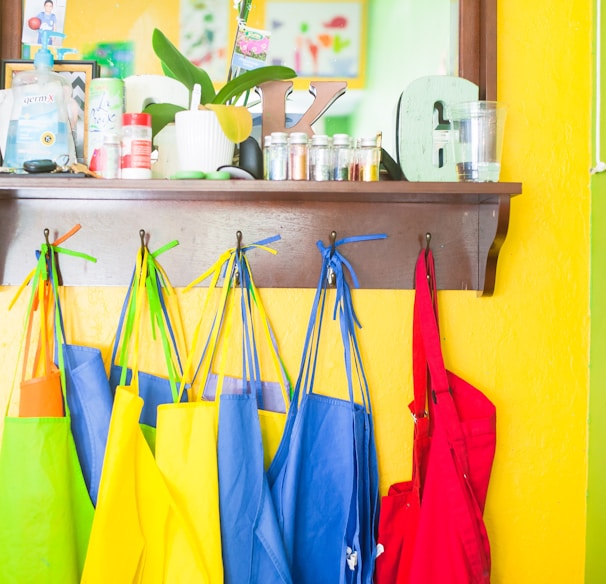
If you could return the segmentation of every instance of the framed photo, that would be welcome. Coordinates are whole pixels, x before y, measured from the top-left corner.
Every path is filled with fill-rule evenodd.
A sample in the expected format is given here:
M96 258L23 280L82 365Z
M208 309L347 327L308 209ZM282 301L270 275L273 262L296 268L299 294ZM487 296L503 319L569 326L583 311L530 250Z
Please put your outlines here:
M86 105L88 101L89 86L92 79L98 77L99 69L97 62L93 60L84 61L70 60L55 60L53 70L66 77L72 88L72 98L75 109L77 105L77 119L75 137L76 154L78 161L83 162L85 157L87 136L88 116ZM1 85L4 90L11 87L15 75L21 71L34 70L33 60L2 60Z
M294 88L299 89L308 89L310 80L334 79L346 81L349 89L359 89L364 87L366 42L367 0L265 0L265 29L271 33L268 64L289 66L297 72L298 78L294 80Z

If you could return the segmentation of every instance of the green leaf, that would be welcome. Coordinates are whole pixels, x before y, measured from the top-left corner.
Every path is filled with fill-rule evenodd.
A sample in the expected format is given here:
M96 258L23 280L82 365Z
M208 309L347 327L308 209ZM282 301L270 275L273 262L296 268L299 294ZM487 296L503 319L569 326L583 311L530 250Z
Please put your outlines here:
M173 73L166 64L162 60L161 62L161 66L162 70L165 75L166 76L178 80Z
M174 104L166 103L153 103L155 104L150 104L144 108L144 113L148 113L151 114L152 122L152 136L155 137L160 130L166 126L166 125L175 121L175 116L177 112L185 110L185 108Z
M247 91L265 82L269 81L290 79L296 77L296 73L293 69L282 66L264 66L259 68L246 72L232 79L217 93L215 98L209 103L220 104L225 104L238 97Z
M153 30L152 39L152 46L155 53L161 61L164 72L169 76L181 82L189 89L190 93L196 83L200 84L202 92L201 99L201 104L211 102L215 99L216 93L210 77L206 71L197 67L175 47L175 45L157 28Z

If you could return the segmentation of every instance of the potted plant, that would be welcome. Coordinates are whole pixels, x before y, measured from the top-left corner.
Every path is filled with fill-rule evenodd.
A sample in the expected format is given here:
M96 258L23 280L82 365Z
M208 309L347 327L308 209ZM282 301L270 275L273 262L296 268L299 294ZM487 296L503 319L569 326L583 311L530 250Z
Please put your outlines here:
M252 116L246 107L233 105L243 96L256 86L267 81L291 79L297 76L293 69L282 66L264 66L246 72L227 81L217 93L207 71L196 66L176 48L174 44L158 29L154 29L152 37L153 50L160 60L164 74L181 82L188 88L191 101L196 83L201 87L199 109L209 109L214 111L225 134L232 142L239 143L246 139L252 131ZM144 110L152 115L152 132L154 136L166 125L175 121L176 113L187 109L171 103L149 104Z

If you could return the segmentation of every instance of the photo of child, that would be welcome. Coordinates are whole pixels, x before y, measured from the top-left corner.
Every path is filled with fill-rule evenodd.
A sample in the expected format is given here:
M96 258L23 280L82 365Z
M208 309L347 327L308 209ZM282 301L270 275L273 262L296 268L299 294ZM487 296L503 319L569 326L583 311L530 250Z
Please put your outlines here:
M40 45L42 42L42 31L59 32L63 32L65 18L66 0L26 0L24 8L24 13L22 35L22 43L25 45ZM48 45L62 46L62 39L50 36Z
M54 5L53 0L45 0L44 5L44 10L38 13L37 17L40 21L38 36L38 44L42 44L42 38L41 31L47 30L48 31L56 31L56 16L53 11L54 9Z

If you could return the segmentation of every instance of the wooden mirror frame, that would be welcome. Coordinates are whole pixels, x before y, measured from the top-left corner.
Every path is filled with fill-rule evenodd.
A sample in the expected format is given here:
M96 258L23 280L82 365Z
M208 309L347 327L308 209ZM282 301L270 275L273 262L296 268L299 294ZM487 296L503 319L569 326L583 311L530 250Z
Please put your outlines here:
M496 71L497 67L496 38L497 0L459 0L459 75L477 84L480 89L480 99L496 100ZM3 0L0 6L0 59L21 59L22 0Z

